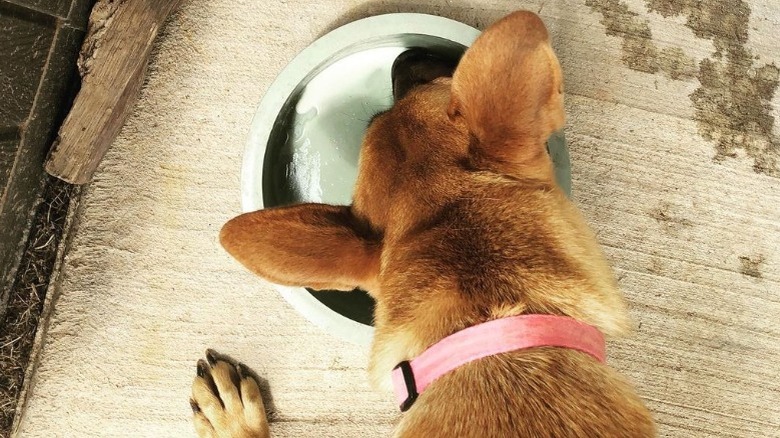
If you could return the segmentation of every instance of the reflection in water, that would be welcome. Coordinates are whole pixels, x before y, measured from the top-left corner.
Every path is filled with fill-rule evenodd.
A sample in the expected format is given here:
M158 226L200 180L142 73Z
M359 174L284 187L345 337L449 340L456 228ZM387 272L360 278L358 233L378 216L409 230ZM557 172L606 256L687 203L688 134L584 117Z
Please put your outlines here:
M391 71L394 60L406 48L391 47L368 50L348 56L331 65L312 79L301 92L293 108L289 108L284 125L277 126L276 145L269 145L268 151L277 154L270 160L266 159L267 172L264 186L270 189L266 194L266 205L280 205L304 202L320 202L345 205L351 203L352 192L356 180L360 148L365 130L371 118L377 113L388 109L393 105ZM374 301L366 292L357 290L352 292L320 291L312 295L335 311L363 324L372 325Z
M307 202L319 202L344 205L351 203L352 191L357 175L359 152L364 132L371 117L377 113L389 109L393 102L392 97L391 70L394 59L405 49L398 47L384 47L365 51L350 55L334 63L311 79L301 92L288 119L284 144L279 150L279 160L276 165L281 167L286 181L284 203Z
M308 129L319 113L316 107L312 107L304 113L296 113L292 129L292 135L287 137L292 139L292 144L290 148L292 152L292 158L286 170L286 176L296 194L305 201L312 202L322 202L322 183L321 173L322 159L320 151L312 146L312 141L307 134Z

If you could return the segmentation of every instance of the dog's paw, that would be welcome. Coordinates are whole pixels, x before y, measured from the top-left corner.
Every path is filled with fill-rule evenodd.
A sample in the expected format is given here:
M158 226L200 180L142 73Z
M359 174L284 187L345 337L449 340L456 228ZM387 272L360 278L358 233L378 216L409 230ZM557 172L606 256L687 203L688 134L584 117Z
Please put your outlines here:
M233 364L223 359L211 349L206 351L207 360L200 359L197 364L197 375L193 382L190 402L193 412L196 431L200 438L267 438L269 434L268 423L258 384L243 364Z

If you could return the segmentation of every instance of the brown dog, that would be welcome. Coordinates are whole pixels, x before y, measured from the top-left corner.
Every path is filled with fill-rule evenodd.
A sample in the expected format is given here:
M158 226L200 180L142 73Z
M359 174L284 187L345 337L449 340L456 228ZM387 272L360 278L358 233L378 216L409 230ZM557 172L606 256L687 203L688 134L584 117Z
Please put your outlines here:
M361 150L360 171L352 207L307 204L243 214L227 223L220 234L223 246L239 261L258 275L276 283L320 289L367 289L376 300L375 333L369 372L377 387L389 387L391 370L401 361L413 358L452 333L490 320L524 314L566 315L596 327L607 336L622 335L628 327L625 305L607 262L579 212L555 184L552 165L544 144L550 135L564 125L562 74L542 21L533 13L517 11L491 26L464 55L453 76L414 87L387 112L375 118L367 131ZM630 384L611 368L572 348L539 347L490 356L462 366L434 381L401 420L396 437L650 437L656 433L651 417ZM210 359L211 366L201 362L193 391L196 426L201 437L265 437L269 433L255 381L226 362Z

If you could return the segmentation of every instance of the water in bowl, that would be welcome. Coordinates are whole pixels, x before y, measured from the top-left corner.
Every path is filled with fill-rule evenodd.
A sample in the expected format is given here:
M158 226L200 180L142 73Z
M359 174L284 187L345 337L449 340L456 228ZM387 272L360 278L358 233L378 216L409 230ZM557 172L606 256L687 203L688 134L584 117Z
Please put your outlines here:
M268 148L276 156L264 162L269 163L264 179L264 198L268 206L310 202L344 205L350 204L358 170L359 152L365 130L374 115L390 108L393 103L391 76L391 67L396 57L406 49L402 47L380 47L358 52L344 57L316 73L292 99L297 100L289 106L291 112L283 119L287 122L275 128L276 134L271 136L283 142L279 148ZM319 300L333 310L355 321L368 325L372 324L374 302L365 292L357 290L352 292L328 291L309 291Z

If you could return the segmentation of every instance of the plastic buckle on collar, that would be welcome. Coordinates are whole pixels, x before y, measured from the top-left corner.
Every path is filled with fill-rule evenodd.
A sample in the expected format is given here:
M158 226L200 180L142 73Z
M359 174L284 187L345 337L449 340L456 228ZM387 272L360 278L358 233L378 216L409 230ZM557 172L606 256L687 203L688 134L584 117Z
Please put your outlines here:
M401 361L394 369L401 369L405 384L406 385L407 397L400 406L401 413L407 411L415 402L419 395L417 389L413 371L408 361Z

